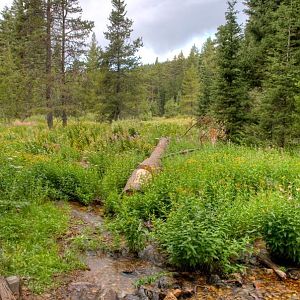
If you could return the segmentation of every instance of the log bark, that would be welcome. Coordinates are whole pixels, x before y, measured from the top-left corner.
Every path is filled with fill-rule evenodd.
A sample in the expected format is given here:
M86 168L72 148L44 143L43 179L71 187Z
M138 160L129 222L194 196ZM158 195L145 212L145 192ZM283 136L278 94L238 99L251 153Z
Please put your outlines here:
M0 300L16 300L16 299L9 287L7 282L4 277L0 277Z
M268 267L272 269L281 280L285 280L287 277L286 273L279 269L279 265L278 267L275 263L274 264L268 256L262 253L259 253L258 255L258 259L262 262L261 263Z
M143 161L138 167L132 174L128 180L126 185L123 191L128 194L131 194L136 191L141 191L142 185L152 179L153 175L161 170L161 159L165 152L169 143L169 138L161 138L158 144L152 153L150 157Z

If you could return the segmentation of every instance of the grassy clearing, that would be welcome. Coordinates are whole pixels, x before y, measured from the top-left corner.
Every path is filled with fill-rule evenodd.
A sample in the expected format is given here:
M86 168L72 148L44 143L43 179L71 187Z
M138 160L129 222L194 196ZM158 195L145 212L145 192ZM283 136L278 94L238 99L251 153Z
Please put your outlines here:
M0 224L1 228L0 237L1 243L0 270L0 274L11 275L19 274L26 278L29 287L34 291L38 293L43 291L45 287L50 287L54 286L53 279L53 274L60 274L83 266L75 257L75 253L67 252L60 254L60 250L56 240L63 235L68 228L68 214L65 209L61 210L50 203L30 204L26 208L19 212L11 211L1 215Z
M75 201L87 205L96 200L102 202L109 220L109 227L118 235L124 236L131 250L138 251L148 243L155 242L166 254L172 264L181 268L201 268L211 271L230 272L238 267L240 254L247 250L255 238L263 237L274 255L296 263L300 263L300 221L300 161L298 155L271 150L261 150L229 145L201 146L198 141L197 128L184 138L179 137L187 130L190 120L157 120L144 122L128 121L114 123L110 125L90 122L74 122L66 129L59 127L50 132L39 122L30 127L0 126L0 273L4 275L17 274L27 278L29 286L37 293L51 286L53 276L80 267L77 255L86 248L97 249L97 239L90 239L91 234L75 237L68 248L62 250L57 241L67 232L69 225L68 207L62 208L54 204L56 200ZM160 136L169 136L173 139L167 154L174 153L184 149L202 148L192 154L171 156L164 159L164 172L157 176L152 183L145 187L143 193L127 197L121 194L122 189L137 164L150 154ZM152 232L145 226L145 222L153 225Z

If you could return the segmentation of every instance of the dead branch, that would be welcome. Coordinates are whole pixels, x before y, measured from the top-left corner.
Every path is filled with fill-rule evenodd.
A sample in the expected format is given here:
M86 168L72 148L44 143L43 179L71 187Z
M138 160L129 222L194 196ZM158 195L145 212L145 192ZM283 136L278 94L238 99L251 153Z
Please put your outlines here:
M278 266L274 263L271 260L268 256L262 253L259 253L257 257L261 262L262 263L266 266L274 270L274 271L281 280L285 280L287 277L286 273L281 270L280 270L279 266Z

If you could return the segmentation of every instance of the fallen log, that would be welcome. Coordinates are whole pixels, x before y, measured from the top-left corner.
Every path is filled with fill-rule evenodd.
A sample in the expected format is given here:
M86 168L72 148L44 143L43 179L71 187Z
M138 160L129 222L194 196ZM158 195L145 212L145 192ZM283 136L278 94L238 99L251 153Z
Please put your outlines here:
M0 300L16 300L16 299L8 285L8 284L4 277L0 277Z
M132 174L128 180L126 185L122 192L129 194L131 194L136 191L141 191L142 185L149 181L153 176L153 174L159 172L161 169L161 159L166 150L169 143L169 138L161 138L158 144L152 153L150 157L143 161Z
M274 263L271 260L268 256L262 253L259 253L257 257L261 262L263 264L268 267L272 269L281 280L285 280L287 277L286 273L281 270L280 270L279 266L278 266Z

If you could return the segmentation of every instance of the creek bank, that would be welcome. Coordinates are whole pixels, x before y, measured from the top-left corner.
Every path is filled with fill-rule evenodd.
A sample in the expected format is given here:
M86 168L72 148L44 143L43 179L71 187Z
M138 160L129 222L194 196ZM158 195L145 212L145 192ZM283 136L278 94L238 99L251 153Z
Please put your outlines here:
M31 295L28 291L22 295L24 300L126 300L152 300L217 299L221 300L228 299L254 300L265 299L300 300L300 284L299 277L300 271L296 269L287 270L288 280L280 281L272 269L264 268L256 257L252 256L247 259L247 271L242 274L236 273L227 278L221 278L217 273L206 277L197 272L178 272L164 266L162 257L151 244L139 253L139 259L126 252L115 254L109 248L107 253L95 250L87 250L82 253L82 259L87 266L86 270L75 272L62 279L63 284L58 288L40 296ZM82 207L77 204L71 204L72 225L71 232L80 234L87 230L100 230L105 238L110 239L109 233L103 230L103 221L101 207Z

